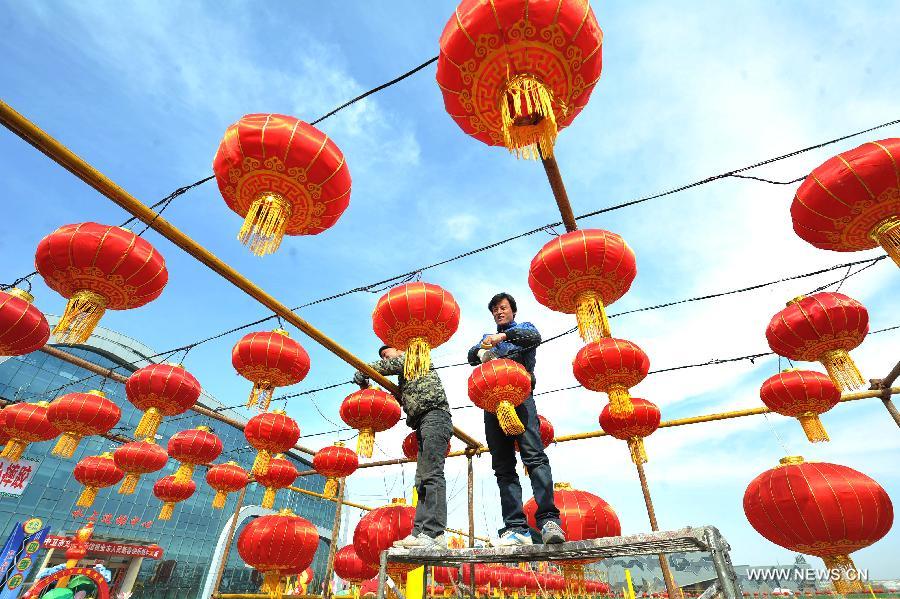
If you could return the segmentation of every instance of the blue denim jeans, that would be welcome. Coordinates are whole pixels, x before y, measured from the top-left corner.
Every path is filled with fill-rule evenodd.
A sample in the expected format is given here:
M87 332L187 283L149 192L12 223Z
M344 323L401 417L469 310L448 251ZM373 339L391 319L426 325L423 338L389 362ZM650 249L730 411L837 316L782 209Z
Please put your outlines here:
M537 504L536 523L539 530L548 520L560 524L559 511L554 503L552 472L540 435L539 426L534 398L530 395L515 411L525 427L525 432L517 436L508 436L502 431L495 413L485 412L484 417L486 441L491 453L492 465L499 489L504 527L499 530L499 534L512 530L526 533L529 529L523 510L522 491L519 476L516 470L515 441L519 444L522 461L528 471L535 500Z
M424 533L430 537L434 538L444 533L447 521L446 485L444 471L444 466L448 444L452 435L452 420L449 412L442 409L433 409L422 417L417 430L418 452L415 485L418 497L412 534Z

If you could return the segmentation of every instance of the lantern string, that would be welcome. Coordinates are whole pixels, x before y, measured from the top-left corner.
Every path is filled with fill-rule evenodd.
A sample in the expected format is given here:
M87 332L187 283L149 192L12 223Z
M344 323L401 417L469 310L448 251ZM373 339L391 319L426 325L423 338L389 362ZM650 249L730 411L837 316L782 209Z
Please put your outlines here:
M763 413L763 415L771 433L774 435L777 441L782 448L785 456L792 455L787 445L772 423L769 419L767 413Z

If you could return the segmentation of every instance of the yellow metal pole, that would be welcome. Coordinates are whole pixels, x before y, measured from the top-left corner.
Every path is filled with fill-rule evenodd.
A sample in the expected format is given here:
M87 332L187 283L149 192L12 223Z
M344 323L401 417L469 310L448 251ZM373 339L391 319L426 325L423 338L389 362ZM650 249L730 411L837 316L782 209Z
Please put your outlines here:
M421 566L407 573L405 592L406 599L417 599L421 598L423 594L424 578L424 567ZM414 508L418 503L418 495L417 488L413 485L411 503Z
M627 589L628 589L628 595L630 599L635 599L635 594L631 576L630 569L625 569L624 571L625 573Z

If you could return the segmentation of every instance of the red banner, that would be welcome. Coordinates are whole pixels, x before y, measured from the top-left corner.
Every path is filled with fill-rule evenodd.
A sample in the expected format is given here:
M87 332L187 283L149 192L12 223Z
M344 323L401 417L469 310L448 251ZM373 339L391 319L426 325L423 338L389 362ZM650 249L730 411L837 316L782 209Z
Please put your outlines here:
M147 546L113 543L96 540L90 540L87 544L87 549L89 552L110 555L133 557L143 557L153 559L161 559L163 553L163 549L156 545ZM65 549L70 546L72 539L68 537L63 537L52 535L48 535L43 543L43 547L48 549L52 548Z

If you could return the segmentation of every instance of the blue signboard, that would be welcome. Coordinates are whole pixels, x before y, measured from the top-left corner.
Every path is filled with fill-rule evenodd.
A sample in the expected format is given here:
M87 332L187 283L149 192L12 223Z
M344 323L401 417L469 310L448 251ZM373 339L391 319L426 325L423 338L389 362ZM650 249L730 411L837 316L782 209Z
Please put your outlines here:
M41 548L44 540L50 531L49 527L43 527L40 519L32 518L21 524L17 523L4 546L0 561L0 599L15 599L22 592L23 584L34 565L35 555Z

